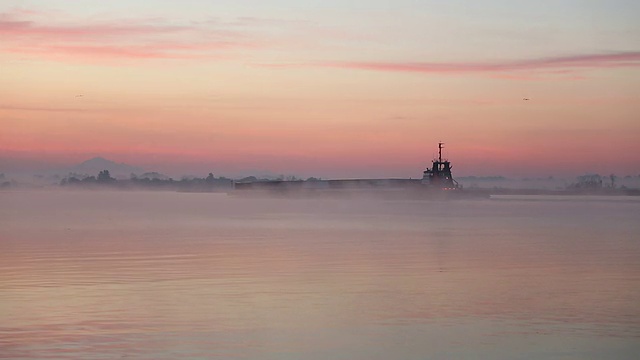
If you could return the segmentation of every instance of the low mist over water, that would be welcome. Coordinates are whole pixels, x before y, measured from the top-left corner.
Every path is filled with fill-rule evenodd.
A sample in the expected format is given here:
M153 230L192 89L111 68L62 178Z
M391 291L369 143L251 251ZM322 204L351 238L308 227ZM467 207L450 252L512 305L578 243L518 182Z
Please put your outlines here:
M450 201L403 201L356 199L298 199L240 198L226 195L164 192L41 191L43 192L0 192L0 358L108 359L113 358L152 359L571 359L636 359L640 351L640 206L638 197L503 197L491 199Z

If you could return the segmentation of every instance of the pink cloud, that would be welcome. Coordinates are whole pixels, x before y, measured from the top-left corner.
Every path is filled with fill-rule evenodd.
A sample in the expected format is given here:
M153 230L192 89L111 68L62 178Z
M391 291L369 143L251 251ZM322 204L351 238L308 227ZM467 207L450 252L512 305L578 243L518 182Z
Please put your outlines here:
M609 54L589 54L561 57L554 57L498 62L460 62L442 63L420 62L327 62L315 64L320 66L340 68L380 71L429 73L469 73L502 72L532 70L544 70L549 73L567 73L567 71L559 69L636 67L640 66L640 52L621 52Z
M199 24L191 23L180 25L170 24L160 19L117 21L105 21L98 23L55 23L45 20L33 21L27 18L32 13L22 10L0 14L0 36L4 41L0 45L0 50L11 53L31 55L53 59L67 58L136 59L169 58L191 58L220 56L219 51L240 48L255 48L259 43L252 39L246 32L234 31L210 24Z
M0 105L0 111L6 110L7 111L36 111L41 112L39 111L48 112L83 112L87 110L80 108L51 107L26 106L4 105Z
M542 73L538 71L529 71L524 73L522 72L512 73L500 72L494 73L489 77L497 79L515 80L522 81L543 81L556 80L560 81L567 80L584 80L588 77L581 75L572 75L568 73L564 75L561 73L553 71L545 71Z
M29 48L24 46L18 47L7 48L6 51L14 53L27 54L57 59L66 58L89 59L187 59L211 57L215 51L232 48L234 44L222 43L190 44L173 43L161 43L134 45L124 44L120 45L116 44L110 45L87 45L83 44L75 45L48 45L44 44Z
M66 25L40 25L31 21L17 20L0 20L0 35L5 36L14 36L21 37L38 36L68 40L88 38L94 39L108 37L136 36L137 35L154 34L173 33L181 31L189 30L189 27L183 26L168 26L136 24L107 24L70 26Z

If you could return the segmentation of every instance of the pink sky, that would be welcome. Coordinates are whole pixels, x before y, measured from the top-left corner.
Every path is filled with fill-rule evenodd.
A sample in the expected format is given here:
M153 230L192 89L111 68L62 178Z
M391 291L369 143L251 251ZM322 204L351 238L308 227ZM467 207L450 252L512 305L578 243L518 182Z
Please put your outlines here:
M0 7L0 123L0 172L66 167L96 156L168 173L209 173L231 176L257 170L305 176L338 177L418 177L435 154L438 140L446 143L445 153L453 163L455 174L523 176L578 175L588 172L624 174L640 174L640 65L639 28L625 10L605 5L570 9L585 16L564 17L541 7L492 4L475 16L466 11L429 2L429 12L402 6L389 10L374 0L368 9L342 7L315 9L311 4L297 3L295 8L247 6L224 2L201 9L194 3L150 7L140 4L129 10L119 1L107 6L90 0L82 10L54 0L31 4L10 1ZM571 6L561 1L559 7Z

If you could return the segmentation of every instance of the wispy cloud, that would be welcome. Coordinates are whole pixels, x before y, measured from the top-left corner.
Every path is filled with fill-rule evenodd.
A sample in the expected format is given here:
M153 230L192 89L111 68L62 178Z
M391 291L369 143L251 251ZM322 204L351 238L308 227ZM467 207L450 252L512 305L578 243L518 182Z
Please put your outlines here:
M11 111L26 111L49 112L84 112L88 110L80 108L58 107L53 107L31 106L24 106L8 105L4 105L0 104L0 111L4 110Z
M45 56L51 59L57 59L73 57L79 59L101 59L105 60L122 59L188 59L213 57L221 50L227 49L235 47L235 44L223 43L211 43L189 44L163 42L165 43L135 44L120 45L116 44L98 45L81 44L73 45L41 45L28 47L24 46L6 47L7 51L28 55Z
M197 23L174 23L161 19L137 19L104 21L91 23L67 21L63 22L56 22L44 19L36 13L23 10L0 13L0 37L3 41L0 45L0 51L49 58L103 59L178 58L195 58L221 56L220 52L241 48L255 48L258 42L246 32L225 28L218 25Z
M33 21L19 20L3 20L0 16L0 35L7 36L14 36L24 38L42 37L68 41L73 40L116 38L124 36L154 35L172 33L189 30L191 29L186 26L158 25L146 24L107 23L92 25L45 25L39 24Z
M571 56L539 58L513 61L493 62L450 62L446 63L432 62L326 62L311 64L317 66L378 71L429 73L494 73L533 70L543 70L549 73L555 73L568 74L570 69L605 68L636 67L640 66L640 52L619 52L607 54L586 54Z

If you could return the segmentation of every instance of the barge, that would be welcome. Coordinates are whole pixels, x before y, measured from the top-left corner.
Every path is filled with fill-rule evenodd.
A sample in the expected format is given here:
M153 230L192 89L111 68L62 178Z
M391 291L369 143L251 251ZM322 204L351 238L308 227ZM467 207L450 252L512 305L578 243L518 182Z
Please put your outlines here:
M422 178L416 179L389 178L385 179L346 179L294 181L284 180L255 181L247 182L235 182L233 195L274 195L278 196L297 195L325 197L350 197L355 196L388 198L423 199L438 199L480 197L488 198L489 194L484 192L463 190L453 177L451 171L452 167L450 162L442 157L443 142L439 142L438 147L438 158L434 159L430 167L423 171Z

